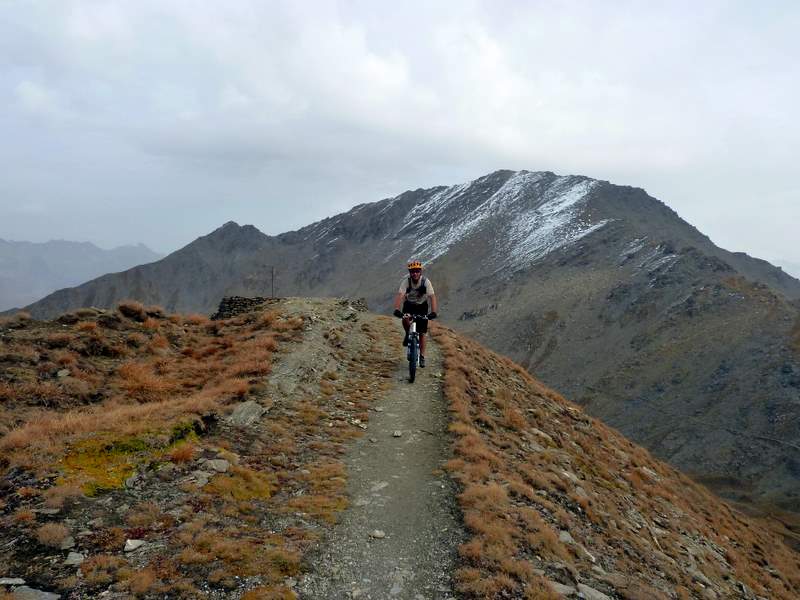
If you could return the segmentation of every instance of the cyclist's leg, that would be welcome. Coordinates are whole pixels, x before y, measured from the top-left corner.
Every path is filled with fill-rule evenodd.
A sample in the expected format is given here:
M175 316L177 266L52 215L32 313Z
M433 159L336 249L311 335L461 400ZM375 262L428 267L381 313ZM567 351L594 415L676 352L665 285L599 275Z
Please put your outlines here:
M427 319L420 319L417 324L417 330L420 335L420 352L421 356L425 356L425 339L427 332L429 323ZM416 314L420 316L426 316L428 313L428 304L427 301L416 307Z
M404 316L402 320L402 324L405 332L402 344L404 347L408 345L409 341L409 333L411 318ZM404 301L402 308L403 315L409 314L412 308L410 303L408 301Z
M420 367L425 367L426 336L428 325L429 324L427 319L421 319L418 323L418 329L420 336ZM428 304L426 302L418 307L418 314L421 316L427 315L428 311Z
M408 332L410 326L411 320L414 317L415 305L409 301L405 300L403 303L401 310L404 315L403 319L402 320L403 326L406 332ZM407 318L405 315L411 315Z

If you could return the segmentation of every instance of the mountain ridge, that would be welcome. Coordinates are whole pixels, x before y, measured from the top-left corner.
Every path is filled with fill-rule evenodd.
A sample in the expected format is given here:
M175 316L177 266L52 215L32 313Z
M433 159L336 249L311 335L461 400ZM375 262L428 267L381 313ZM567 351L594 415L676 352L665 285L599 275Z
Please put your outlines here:
M90 242L78 242L63 240L53 240L46 242L13 241L0 239L0 311L29 304L45 295L69 285L77 285L105 273L120 271L140 264L154 261L164 257L142 244L120 246L110 249L103 249Z
M649 196L644 190L579 176L559 176L551 172L497 171L466 184L409 191L274 237L231 222L160 261L56 293L29 307L34 316L51 316L82 305L111 306L128 297L173 310L211 312L223 295L265 296L271 293L274 266L276 295L365 297L372 307L389 307L407 258L422 258L438 293L443 320L524 365L550 385L580 402L592 413L677 466L698 476L738 482L725 491L739 499L796 506L800 493L800 472L787 444L800 444L800 364L796 347L800 282L765 262L721 249L664 203Z

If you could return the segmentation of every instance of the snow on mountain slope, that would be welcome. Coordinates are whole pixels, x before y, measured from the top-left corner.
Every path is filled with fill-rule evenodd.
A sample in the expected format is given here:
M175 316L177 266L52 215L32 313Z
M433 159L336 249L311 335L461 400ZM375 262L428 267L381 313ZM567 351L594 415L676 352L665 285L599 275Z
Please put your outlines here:
M574 243L608 223L608 219L593 222L583 216L583 212L589 195L599 182L588 178L572 176L557 177L547 172L518 171L514 173L493 193L486 197L481 192L487 186L487 178L439 190L415 206L408 214L394 235L397 239L413 233L416 240L414 256L429 263L447 253L453 246L486 229L495 239L494 252L483 259L492 264L497 271L506 270L513 271L527 267L554 251ZM396 198L383 209L388 210Z

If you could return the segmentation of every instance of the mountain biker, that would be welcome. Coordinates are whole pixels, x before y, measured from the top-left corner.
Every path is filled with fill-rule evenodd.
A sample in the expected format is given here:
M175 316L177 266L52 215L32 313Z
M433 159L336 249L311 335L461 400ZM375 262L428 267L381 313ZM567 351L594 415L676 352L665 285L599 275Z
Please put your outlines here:
M403 319L403 326L405 330L405 335L402 346L407 346L409 342L409 331L411 319L416 316L425 316L429 319L435 319L437 315L438 302L430 280L422 276L423 267L420 261L415 260L408 263L407 267L409 272L408 276L402 279L394 304L394 316ZM417 331L419 333L420 345L419 367L424 368L425 362L426 335L428 326L427 320L417 320ZM431 312L429 312L429 299Z

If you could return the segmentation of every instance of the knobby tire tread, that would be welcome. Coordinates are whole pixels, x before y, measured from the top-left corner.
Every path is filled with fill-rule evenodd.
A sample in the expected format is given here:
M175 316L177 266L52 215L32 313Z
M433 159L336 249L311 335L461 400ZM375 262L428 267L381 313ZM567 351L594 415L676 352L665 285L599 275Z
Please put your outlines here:
M409 345L409 382L414 384L417 365L418 357L418 341L416 336L412 336Z

